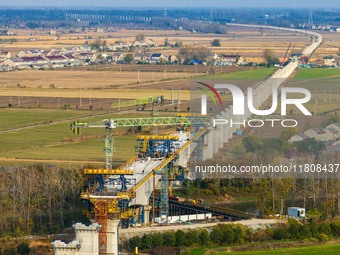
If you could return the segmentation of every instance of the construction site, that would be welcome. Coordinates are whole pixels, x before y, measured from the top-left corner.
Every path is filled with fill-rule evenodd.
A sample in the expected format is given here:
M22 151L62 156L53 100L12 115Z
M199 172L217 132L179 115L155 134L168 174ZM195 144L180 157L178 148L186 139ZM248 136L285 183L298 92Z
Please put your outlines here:
M140 231L149 226L153 227L157 226L166 228L173 223L194 220L198 221L216 218L227 221L234 221L253 218L254 215L234 210L206 206L200 200L186 201L173 195L173 189L180 186L182 181L186 178L192 179L205 177L189 171L191 157L204 161L213 158L220 148L232 138L236 131L242 128L240 123L242 119L248 120L252 114L249 110L244 99L244 113L240 115L233 115L233 105L225 106L215 117L219 119L224 118L233 120L236 124L231 127L224 125L214 125L209 117L204 114L177 113L172 116L157 116L157 106L164 104L164 96L150 97L135 100L119 102L112 105L113 109L122 110L126 107L152 107L151 117L131 118L120 118L106 119L95 122L76 121L71 123L71 130L76 134L86 132L86 128L101 128L105 134L104 144L105 164L102 168L87 168L82 170L87 177L87 185L80 198L86 207L86 215L94 224L87 226L80 223L73 225L76 237L73 242L66 244L60 241L53 241L52 246L55 255L118 255L119 235L120 229L141 227ZM312 32L307 32L311 39L311 43L306 46L301 54L292 61L279 69L265 81L254 88L252 97L254 108L259 110L273 95L273 91L278 90L283 83L310 54L314 52L322 41L322 36ZM112 157L115 151L114 140L115 129L122 127L152 127L152 135L140 135L136 137L137 145L135 149L135 156L117 168L113 168ZM166 134L158 134L157 127L172 127L172 132ZM257 27L254 25L228 24L234 26ZM293 30L274 27L264 27L268 29ZM286 57L289 49L291 45L287 48Z

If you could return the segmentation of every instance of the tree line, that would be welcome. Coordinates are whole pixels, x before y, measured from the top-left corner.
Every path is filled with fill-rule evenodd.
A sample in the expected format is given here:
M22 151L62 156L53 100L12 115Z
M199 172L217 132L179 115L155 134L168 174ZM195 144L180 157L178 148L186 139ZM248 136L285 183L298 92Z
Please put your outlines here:
M299 205L303 207L317 208L327 217L333 217L340 213L339 192L340 188L339 173L334 171L327 176L324 172L312 175L312 173L296 176L278 176L271 178L258 178L258 176L248 175L239 176L232 177L223 173L214 175L210 174L206 179L199 178L195 180L185 180L179 194L188 197L193 197L204 198L204 196L232 194L255 196L256 206L260 211L262 215L277 214L285 214L286 210L284 202L290 200L289 206L295 206ZM227 153L221 153L214 157L214 159L207 160L201 164L206 166L216 165L225 166L229 165L236 166L238 170L240 166L256 166L261 164L266 165L279 165L287 161L297 165L304 164L319 164L323 165L339 163L339 155L323 154L324 144L314 139L306 139L302 141L294 143L289 143L288 139L296 134L296 130L287 128L278 138L263 138L252 135L239 139L231 145Z
M237 245L256 242L266 242L274 240L291 241L298 240L321 241L327 241L340 236L340 221L329 221L331 222L319 221L317 210L308 215L309 219L302 223L291 217L287 223L278 225L273 227L269 227L256 229L239 224L219 224L215 226L210 230L204 229L190 229L185 232L181 230L169 232L146 234L142 236L136 236L124 241L122 249L128 251L134 251L136 246L141 250L149 250L152 254L156 254L152 251L156 248L159 252L157 254L176 254L181 248L186 247L217 245L225 246L228 245ZM161 253L162 248L168 253ZM174 249L169 249L170 246Z
M65 227L70 226L76 222L86 220L81 213L81 203L79 198L83 185L83 178L80 171L70 168L66 168L50 165L31 165L24 167L4 167L0 168L0 205L0 236L8 235L21 236L29 234L37 234L56 233L62 231Z

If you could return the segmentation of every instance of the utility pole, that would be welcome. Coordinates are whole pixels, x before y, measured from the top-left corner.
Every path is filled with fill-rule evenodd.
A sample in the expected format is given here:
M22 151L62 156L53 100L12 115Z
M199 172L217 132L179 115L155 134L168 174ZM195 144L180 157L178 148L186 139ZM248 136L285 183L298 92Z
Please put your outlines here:
M171 105L174 105L174 89L172 86L171 95Z
M21 106L20 98L19 91L19 86L17 89L18 105Z
M311 8L309 11L309 16L307 26L308 28L312 28L314 24L313 21L313 14Z
M156 225L155 224L155 203L156 205L155 200L155 188L156 184L155 177L155 172L153 169L153 211L152 222L152 226Z
M180 90L180 86L178 89L178 109L177 109L179 113L180 111L180 106L181 102L180 95L181 97Z
M80 98L79 105L81 108L82 104L82 88L80 88Z

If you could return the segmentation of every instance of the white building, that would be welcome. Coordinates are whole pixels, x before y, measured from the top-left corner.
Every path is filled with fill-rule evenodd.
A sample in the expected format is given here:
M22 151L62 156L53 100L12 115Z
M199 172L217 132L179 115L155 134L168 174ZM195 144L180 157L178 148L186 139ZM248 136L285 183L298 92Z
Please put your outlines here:
M315 138L316 140L325 142L328 141L333 140L334 134L327 129L317 128L311 128L313 129L308 129L308 130L304 132L304 135L310 138Z
M11 53L8 51L1 50L0 53L0 60L5 60L11 58Z
M167 57L165 56L161 53L154 53L150 55L150 57L149 62L152 63L162 63L167 61Z
M78 223L73 225L76 235L76 240L68 244L66 244L58 240L51 243L53 250L54 255L99 255L98 237L99 231L101 226L96 223L89 226L85 226L84 224Z
M303 140L309 137L305 136L307 135L302 134L298 134L293 136L288 140L290 143L302 141Z
M112 57L112 61L116 62L124 59L124 55L122 53L118 52L117 52L113 54Z
M224 64L225 65L234 65L239 64L243 62L243 57L241 55L237 55L231 54L232 55L224 54L221 57L220 62Z

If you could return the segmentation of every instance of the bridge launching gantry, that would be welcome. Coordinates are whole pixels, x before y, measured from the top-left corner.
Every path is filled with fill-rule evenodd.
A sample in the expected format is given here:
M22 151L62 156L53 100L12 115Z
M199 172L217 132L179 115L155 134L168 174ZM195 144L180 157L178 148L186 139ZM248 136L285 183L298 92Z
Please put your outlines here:
M143 225L149 222L150 215L149 200L152 194L154 202L154 190L157 183L161 180L161 195L160 210L162 219L166 222L168 211L168 192L169 180L181 178L189 158L189 147L192 141L206 133L203 127L196 135L190 133L191 124L201 125L206 124L209 119L197 117L189 118L186 114L173 117L132 118L118 119L107 119L93 123L79 122L73 122L70 127L75 134L80 134L82 128L105 128L105 143L106 167L101 169L84 169L84 174L88 175L88 181L87 190L82 193L81 197L87 207L87 217L94 219L101 227L99 234L99 254L118 254L117 248L117 230L119 223L124 228L137 224ZM136 148L137 155L128 161L117 169L112 169L112 158L114 150L112 130L119 127L134 127L137 126L166 126L179 127L179 130L169 135L137 135L138 146ZM153 218L155 215L155 211L153 206Z

